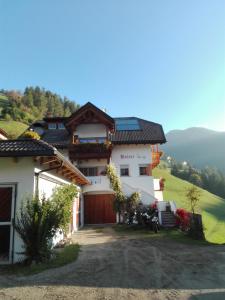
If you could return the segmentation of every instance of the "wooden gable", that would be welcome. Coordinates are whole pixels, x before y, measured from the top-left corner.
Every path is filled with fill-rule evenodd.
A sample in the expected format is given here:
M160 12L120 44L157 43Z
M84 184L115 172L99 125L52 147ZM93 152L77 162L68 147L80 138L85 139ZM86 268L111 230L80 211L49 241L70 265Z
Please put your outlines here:
M98 108L91 103L89 102L83 106L78 110L71 115L71 116L65 124L66 128L70 131L74 131L77 126L81 124L94 124L99 123L103 124L112 132L114 131L115 125L114 119L112 118L103 111Z

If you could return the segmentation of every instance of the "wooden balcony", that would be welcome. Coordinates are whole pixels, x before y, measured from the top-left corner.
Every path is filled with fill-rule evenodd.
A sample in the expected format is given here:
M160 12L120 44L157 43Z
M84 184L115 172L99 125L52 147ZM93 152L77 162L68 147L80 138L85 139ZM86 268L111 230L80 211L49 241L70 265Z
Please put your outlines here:
M152 149L152 169L153 169L159 165L161 156L164 154L162 153L164 152L160 151L159 152L158 145L153 145L151 151Z
M99 159L104 158L108 160L110 159L112 148L111 144L107 143L79 143L75 144L70 144L69 149L69 156L70 160L74 160L89 159Z

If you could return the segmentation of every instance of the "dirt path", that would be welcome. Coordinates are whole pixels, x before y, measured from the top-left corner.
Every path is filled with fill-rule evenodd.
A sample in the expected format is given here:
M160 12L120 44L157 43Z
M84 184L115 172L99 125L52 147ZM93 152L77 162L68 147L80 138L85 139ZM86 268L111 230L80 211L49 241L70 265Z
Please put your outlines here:
M39 274L26 277L0 276L0 299L79 299L83 300L96 299L158 299L207 299L212 300L225 299L225 247L211 247L181 244L164 238L142 238L138 236L122 236L117 234L110 228L106 228L98 234L95 229L82 230L73 236L74 241L82 245L82 250L77 261L61 268L48 270Z

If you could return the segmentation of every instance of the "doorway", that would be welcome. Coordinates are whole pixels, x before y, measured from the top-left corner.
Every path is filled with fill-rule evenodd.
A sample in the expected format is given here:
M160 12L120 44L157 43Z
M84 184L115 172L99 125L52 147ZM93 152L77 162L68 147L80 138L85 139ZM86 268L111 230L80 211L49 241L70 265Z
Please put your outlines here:
M7 263L11 263L12 257L11 252L12 254L13 234L13 228L14 208L14 204L15 186L5 185L0 185L0 264Z

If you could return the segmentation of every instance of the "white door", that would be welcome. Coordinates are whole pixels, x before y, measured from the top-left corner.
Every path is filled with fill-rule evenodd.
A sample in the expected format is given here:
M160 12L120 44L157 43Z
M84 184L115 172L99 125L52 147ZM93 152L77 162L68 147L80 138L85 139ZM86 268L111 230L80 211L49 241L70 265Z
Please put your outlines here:
M15 190L15 186L13 185L0 185L0 264L12 263L12 257L13 237L13 228L14 208Z

